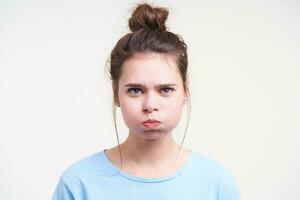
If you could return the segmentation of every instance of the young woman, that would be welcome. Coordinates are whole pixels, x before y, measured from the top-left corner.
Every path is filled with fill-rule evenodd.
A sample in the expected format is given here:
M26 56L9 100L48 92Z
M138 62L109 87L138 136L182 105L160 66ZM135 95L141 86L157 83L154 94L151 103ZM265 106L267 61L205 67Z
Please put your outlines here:
M183 147L175 142L172 136L172 131L180 121L182 110L189 98L189 93L187 71L188 64L187 53L187 48L182 38L175 34L166 30L165 23L169 12L164 8L154 8L147 4L141 4L136 7L129 21L129 26L132 32L127 34L119 40L110 55L110 72L114 97L113 105L115 121L116 107L120 108L124 121L128 127L129 134L126 140L120 145L117 132L118 145L109 149L104 149L73 164L63 172L53 196L53 200L99 200L103 199L118 200L122 199L141 200L241 200L240 194L234 178L231 172L218 163L201 154Z

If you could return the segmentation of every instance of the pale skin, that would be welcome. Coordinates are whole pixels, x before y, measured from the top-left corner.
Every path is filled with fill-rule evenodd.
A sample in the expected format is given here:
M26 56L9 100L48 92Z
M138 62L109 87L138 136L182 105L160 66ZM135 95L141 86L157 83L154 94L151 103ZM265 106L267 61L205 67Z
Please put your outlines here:
M121 111L124 120L129 130L128 138L120 145L123 158L122 171L132 175L148 178L157 178L171 175L185 164L190 157L191 152L182 146L179 156L176 161L177 153L180 145L176 143L172 135L172 131L180 121L182 113L182 109L187 99L187 94L184 90L182 79L176 65L175 58L171 55L152 53L147 54L138 54L124 62L122 68L122 73L119 80L118 90L116 100L119 102ZM105 152L110 161L117 167L121 167L120 155L118 145ZM154 119L161 122L158 126L153 128L145 127L142 122L149 119ZM185 82L186 86L188 86L188 82Z

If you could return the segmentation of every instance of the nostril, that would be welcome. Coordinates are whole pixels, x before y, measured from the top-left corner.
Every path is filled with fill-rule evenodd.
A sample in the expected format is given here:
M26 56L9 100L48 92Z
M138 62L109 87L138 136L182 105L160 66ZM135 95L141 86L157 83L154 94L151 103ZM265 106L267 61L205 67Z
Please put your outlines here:
M143 109L143 112L151 113L155 111L159 111L158 110L157 108L152 109L154 108L147 108Z

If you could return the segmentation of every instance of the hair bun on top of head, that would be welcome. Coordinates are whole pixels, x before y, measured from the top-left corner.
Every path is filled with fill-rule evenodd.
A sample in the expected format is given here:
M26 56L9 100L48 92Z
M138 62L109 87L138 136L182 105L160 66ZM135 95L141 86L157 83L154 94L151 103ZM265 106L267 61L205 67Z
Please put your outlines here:
M164 8L158 7L155 8L146 3L142 4L139 4L135 9L132 14L130 19L129 20L129 27L132 32L139 31L137 30L144 29L149 29L163 31L167 30L166 29L165 22L166 21L168 16L168 12L169 11Z

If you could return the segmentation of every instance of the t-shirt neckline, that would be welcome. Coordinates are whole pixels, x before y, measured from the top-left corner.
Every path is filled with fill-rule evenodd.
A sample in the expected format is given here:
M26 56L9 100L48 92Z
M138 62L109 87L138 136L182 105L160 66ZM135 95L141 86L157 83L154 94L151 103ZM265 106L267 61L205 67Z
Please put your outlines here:
M157 178L148 178L136 176L129 174L123 171L122 171L113 164L109 159L105 153L105 151L108 149L105 149L100 152L100 153L104 159L105 163L114 171L126 178L134 181L141 182L147 182L149 183L166 181L174 178L181 174L181 173L185 171L185 170L191 163L193 159L194 155L194 151L192 150L189 151L191 152L189 158L184 165L172 174L168 176L165 176Z

